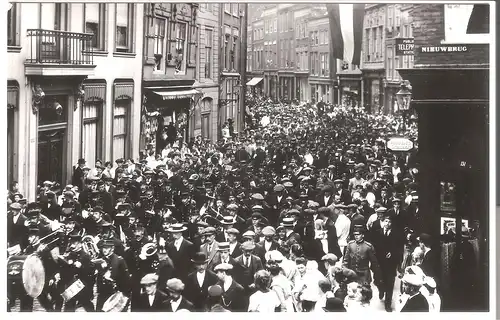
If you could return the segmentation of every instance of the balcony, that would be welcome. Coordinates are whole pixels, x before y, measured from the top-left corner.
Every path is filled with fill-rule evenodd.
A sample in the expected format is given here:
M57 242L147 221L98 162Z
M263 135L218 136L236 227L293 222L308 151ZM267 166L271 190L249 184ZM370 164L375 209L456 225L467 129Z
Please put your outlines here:
M94 74L95 65L93 59L93 49L91 45L93 34L72 32L55 30L33 29L28 29L28 57L25 63L25 74L31 76L90 76Z

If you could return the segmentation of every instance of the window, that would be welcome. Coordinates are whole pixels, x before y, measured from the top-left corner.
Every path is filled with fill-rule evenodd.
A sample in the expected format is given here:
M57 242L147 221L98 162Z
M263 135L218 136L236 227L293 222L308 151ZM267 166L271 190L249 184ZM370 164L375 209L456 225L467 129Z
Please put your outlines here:
M162 65L162 58L164 57L165 39L165 26L166 22L165 19L155 18L154 21L154 31L153 35L154 43L154 52L156 64L156 70L160 70Z
M211 78L212 76L212 69L211 62L213 58L212 55L213 35L213 30L207 29L205 31L205 78Z
M186 32L187 24L181 23L172 22L174 29L172 30L174 34L173 40L171 40L171 51L175 68L175 74L185 74L186 70L186 62L185 58L186 46Z
M319 44L319 40L318 31L315 31L315 44L318 45Z
M225 12L230 14L231 13L230 9L231 11L231 3L225 3L224 6L224 10Z
M204 114L202 115L201 124L201 128L202 138L207 139L211 138L210 137L210 114L208 113L209 114Z
M373 60L376 61L378 60L378 43L377 32L377 28L373 28L372 31L373 29L372 35L374 43L373 44L372 50Z
M82 140L81 138L82 146L82 151L81 158L88 159L88 160L100 158L101 142L102 141L101 134L101 121L102 117L103 101L89 101L84 104L83 108L81 108L82 112Z
M234 16L238 16L239 12L238 9L238 3L231 3L232 13Z
M115 48L116 52L127 52L131 53L134 52L133 43L133 23L134 19L133 12L134 4L116 3L116 27Z
M277 19L274 19L274 23L273 21L274 27L274 31L276 34L277 30Z
M314 53L310 53L310 60L311 70L311 74L314 75L315 73L315 68L314 57Z
M300 55L297 51L295 60L297 69L300 70Z
M394 10L393 6L389 6L388 9L387 13L388 19L388 26L389 28L393 27L393 10Z
M96 49L102 51L106 50L106 41L105 39L106 33L105 29L106 25L106 4L96 4L84 4L85 26L85 32L95 34L91 42L91 46Z
M197 61L197 56L198 36L198 27L195 25L190 25L189 27L190 31L189 44L189 51L188 56L189 54L189 58L188 62L189 66L196 67Z
M392 47L387 47L387 63L386 76L388 79L392 79L393 62L392 60L393 54Z
M370 46L370 41L369 43L370 37L370 29L365 29L365 43L364 41L365 46L364 51L365 59L368 63L369 62L370 52L369 54Z
M237 49L238 37L233 37L231 55L231 69L234 70L239 70L238 63L238 54Z
M127 143L128 121L128 115L131 102L132 101L124 99L122 100L116 100L114 109L113 134L113 155L114 159L123 158L127 157Z
M7 26L8 46L16 46L20 45L19 36L19 28L18 21L19 23L18 14L18 3L10 3L11 7L8 12L7 19Z
M225 60L224 69L229 70L230 66L230 48L229 44L230 36L229 34L225 34L224 45L225 56Z

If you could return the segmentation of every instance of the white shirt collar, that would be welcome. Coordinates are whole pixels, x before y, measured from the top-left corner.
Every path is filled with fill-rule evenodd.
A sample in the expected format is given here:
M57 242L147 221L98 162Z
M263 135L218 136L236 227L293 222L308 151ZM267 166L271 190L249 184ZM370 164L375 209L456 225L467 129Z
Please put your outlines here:
M206 271L202 271L204 272L199 273L201 272L196 272L197 279L200 286L200 287L202 286L204 282L205 276Z
M233 242L235 243L229 243L230 247L230 252L231 254L234 250L237 244L237 242Z
M228 277L226 281L224 283L223 288L224 292L228 292L227 291L230 287L231 286L233 281L232 277Z
M175 301L173 300L170 301L172 309L172 311L176 312L182 300L182 297L179 297L179 299Z
M183 239L183 237L180 237L180 238L174 241L174 246L175 246L177 250L179 250Z
M286 233L286 237L287 237L294 231L292 230L287 230Z
M152 306L155 298L155 295L148 295L148 298L150 306Z

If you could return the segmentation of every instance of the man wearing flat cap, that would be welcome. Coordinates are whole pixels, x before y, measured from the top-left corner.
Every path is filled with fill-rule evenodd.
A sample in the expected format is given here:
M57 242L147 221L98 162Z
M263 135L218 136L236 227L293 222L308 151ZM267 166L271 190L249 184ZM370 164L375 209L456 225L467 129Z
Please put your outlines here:
M140 281L143 291L137 299L132 300L131 309L132 312L154 312L167 311L167 304L169 300L168 295L164 293L157 289L158 277L155 273L150 273L145 275L144 275Z
M253 284L254 276L256 272L263 269L263 264L260 258L253 253L255 248L255 244L251 241L247 241L242 244L242 248L243 254L236 258L235 260L239 265L237 272L234 276L235 280L244 287L248 295L250 292L250 285Z
M227 263L221 263L216 266L214 270L219 278L219 284L223 291L222 298L223 306L229 310L233 312L245 312L247 308L247 302L248 298L245 294L244 288L238 283L233 279L234 265Z
M21 213L22 206L18 203L12 203L10 206L9 211L7 215L7 243L8 247L14 247L19 244L19 251L25 247L28 232L28 228L25 223L27 221L27 217Z
M208 287L217 283L218 279L215 273L207 269L208 258L202 251L194 254L191 261L196 270L188 275L185 281L186 287L185 294L187 299L193 303L194 310L200 312L206 310L206 299L208 292Z
M204 253L207 257L208 261L208 269L213 269L213 262L212 262L218 250L219 244L220 243L215 240L216 234L216 229L213 227L206 227L202 232L202 234L205 238L205 243L201 246L199 251Z
M166 302L166 307L165 311L170 312L177 312L183 310L194 311L194 307L192 303L183 296L182 294L185 289L185 284L181 280L176 278L172 278L167 281L166 286L169 298Z

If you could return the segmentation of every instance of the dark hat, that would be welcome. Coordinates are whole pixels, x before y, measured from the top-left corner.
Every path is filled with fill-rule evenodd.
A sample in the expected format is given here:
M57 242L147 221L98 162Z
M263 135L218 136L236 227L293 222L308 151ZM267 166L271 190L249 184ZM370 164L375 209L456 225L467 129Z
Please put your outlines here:
M208 260L206 256L203 252L198 252L194 254L192 259L191 260L193 263L198 264L205 264Z
M71 241L81 241L82 239L82 238L81 234L77 232L72 232L74 233L71 233L67 236L69 237Z
M211 297L218 297L222 296L223 292L223 290L221 286L217 285L213 285L208 288L208 295Z
M355 225L353 229L353 234L355 233L359 233L364 234L365 232L366 231L364 226L362 225Z
M78 160L78 164L85 164L86 162L86 160L82 158Z
M431 239L431 236L429 234L423 233L421 234L420 234L418 238L417 239L417 240L425 243L429 243Z
M265 209L263 207L259 205L256 205L252 207L252 211L255 212L261 212Z
M289 215L293 215L298 216L300 215L300 211L296 209L291 209L286 213Z
M326 312L346 312L343 301L340 299L336 297L329 297L331 298L327 298L325 306L323 309Z
M114 241L111 239L104 239L100 241L98 245L100 247L114 247L115 245Z
M264 216L259 212L253 212L251 216L253 218L260 219Z
M317 210L318 214L327 214L327 215L331 213L331 209L327 207L322 207Z
M31 227L30 227L28 231L28 234L31 235L37 235L39 231L39 228L35 226Z

